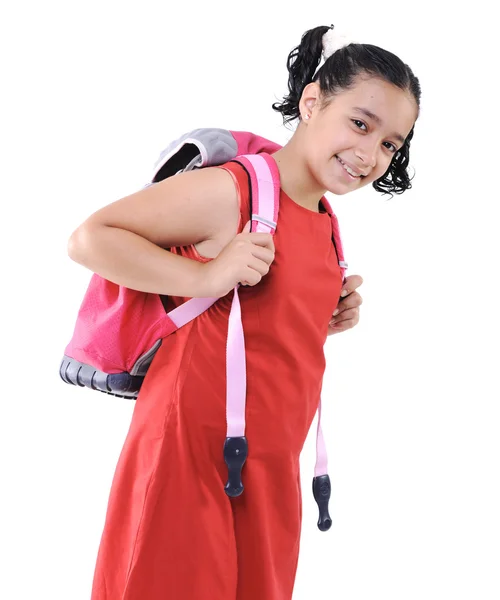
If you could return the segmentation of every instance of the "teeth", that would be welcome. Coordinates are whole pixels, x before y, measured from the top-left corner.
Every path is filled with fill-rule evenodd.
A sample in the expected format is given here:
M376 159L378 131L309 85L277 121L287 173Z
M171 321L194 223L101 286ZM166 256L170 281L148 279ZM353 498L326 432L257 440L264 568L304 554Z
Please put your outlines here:
M342 165L346 171L354 177L359 177L361 176L357 174L349 167L339 158L337 156L337 158Z

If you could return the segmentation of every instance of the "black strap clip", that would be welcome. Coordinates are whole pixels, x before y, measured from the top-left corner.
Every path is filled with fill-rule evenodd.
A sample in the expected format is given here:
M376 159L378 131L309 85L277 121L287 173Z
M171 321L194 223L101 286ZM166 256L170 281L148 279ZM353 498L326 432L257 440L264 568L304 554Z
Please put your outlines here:
M318 528L322 531L328 531L332 524L332 520L329 514L328 507L329 500L331 496L331 482L328 474L313 478L313 493L319 509L319 515Z
M238 497L243 493L244 487L241 478L241 472L248 455L248 445L246 437L229 437L225 439L224 450L224 457L228 470L228 481L225 487L226 494L230 497Z

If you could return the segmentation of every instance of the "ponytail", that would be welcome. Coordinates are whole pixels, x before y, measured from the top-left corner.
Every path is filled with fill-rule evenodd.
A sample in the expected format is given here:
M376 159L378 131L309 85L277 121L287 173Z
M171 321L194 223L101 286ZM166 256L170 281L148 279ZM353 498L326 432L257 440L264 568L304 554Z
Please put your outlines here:
M289 73L288 84L289 93L281 103L273 103L272 108L282 114L285 123L290 122L300 117L299 104L304 88L313 81L314 75L321 60L323 49L323 35L331 28L327 26L320 26L306 32L302 37L300 44L289 53L287 61L287 68Z

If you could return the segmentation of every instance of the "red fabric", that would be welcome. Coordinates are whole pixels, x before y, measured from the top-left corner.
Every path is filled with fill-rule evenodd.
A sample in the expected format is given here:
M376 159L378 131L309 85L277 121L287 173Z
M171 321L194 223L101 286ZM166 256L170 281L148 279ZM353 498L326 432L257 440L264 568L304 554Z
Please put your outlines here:
M297 566L302 512L299 456L318 406L325 365L323 348L327 337L328 322L337 305L341 288L341 274L332 240L332 222L328 214L308 211L281 192L279 221L275 237L276 257L269 273L258 286L239 288L246 345L248 386L246 415L249 456L243 470L244 494L233 500L224 493L227 471L222 452L226 431L226 387L225 360L226 340L232 292L199 317L164 340L153 361L137 399L130 428L114 476L94 577L92 600L291 600ZM241 190L241 230L249 215L247 177L241 166L233 163L223 166L236 174ZM177 253L204 262L193 246L173 249ZM187 298L171 298L173 308Z

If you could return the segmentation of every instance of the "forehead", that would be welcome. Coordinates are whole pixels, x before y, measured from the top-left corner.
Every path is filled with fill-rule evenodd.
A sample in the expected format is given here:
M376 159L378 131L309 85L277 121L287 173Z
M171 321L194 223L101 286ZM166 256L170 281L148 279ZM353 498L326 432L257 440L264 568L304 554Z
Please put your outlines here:
M417 117L417 108L415 100L410 93L382 80L372 78L368 79L359 79L354 87L339 94L334 100L334 104L348 110L352 111L361 118L365 119L366 115L354 108L363 109L377 116L381 123L372 119L378 126L388 130L400 132L405 138L410 131Z

